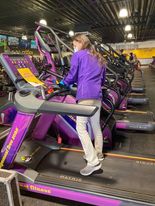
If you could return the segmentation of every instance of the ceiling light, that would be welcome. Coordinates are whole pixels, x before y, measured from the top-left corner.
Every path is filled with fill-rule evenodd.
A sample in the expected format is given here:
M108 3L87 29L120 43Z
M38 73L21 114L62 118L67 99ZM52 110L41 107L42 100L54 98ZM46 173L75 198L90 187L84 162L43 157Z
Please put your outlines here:
M82 34L88 36L92 35L90 32L86 31L82 32L75 32L75 36L77 34Z
M120 10L119 15L120 18L124 18L128 16L128 12L127 9L124 8Z
M25 35L23 35L22 38L22 40L27 40L27 36Z
M74 31L70 30L69 32L69 36L72 37L74 36Z
M132 32L131 34L130 32L127 36L127 38L131 39L133 36Z
M39 22L39 23L44 25L47 26L47 21L45 19L41 19Z
M126 25L125 27L125 31L131 31L131 25Z

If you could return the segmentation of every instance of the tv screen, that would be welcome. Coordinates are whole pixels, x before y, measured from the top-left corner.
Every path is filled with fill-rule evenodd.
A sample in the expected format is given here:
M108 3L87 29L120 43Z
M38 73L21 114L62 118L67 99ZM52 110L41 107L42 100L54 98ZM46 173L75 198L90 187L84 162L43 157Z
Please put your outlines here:
M36 40L31 40L31 49L37 49L37 45L35 41Z
M8 45L11 46L18 46L19 44L19 38L15 37L8 37Z
M7 40L7 36L3 35L0 35L0 46L2 46L6 45Z
M20 48L27 49L29 49L31 47L31 43L30 40L25 40L21 39L20 42Z

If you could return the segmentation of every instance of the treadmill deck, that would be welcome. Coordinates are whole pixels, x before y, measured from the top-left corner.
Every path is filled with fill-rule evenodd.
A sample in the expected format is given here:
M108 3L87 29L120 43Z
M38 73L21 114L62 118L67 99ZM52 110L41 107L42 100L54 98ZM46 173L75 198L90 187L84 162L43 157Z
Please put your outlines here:
M60 186L69 188L73 188L82 191L87 191L91 193L95 193L99 195L108 195L119 198L128 199L136 201L150 203L155 204L155 180L154 176L155 172L155 162L144 162L136 160L123 159L119 159L108 157L103 161L103 165L101 170L88 177L84 177L79 174L80 169L81 169L86 165L85 160L82 159L82 153L67 151L59 150L61 151L53 152L49 153L39 165L37 171L40 173L37 179L37 182L43 182L48 185L48 184L52 184Z

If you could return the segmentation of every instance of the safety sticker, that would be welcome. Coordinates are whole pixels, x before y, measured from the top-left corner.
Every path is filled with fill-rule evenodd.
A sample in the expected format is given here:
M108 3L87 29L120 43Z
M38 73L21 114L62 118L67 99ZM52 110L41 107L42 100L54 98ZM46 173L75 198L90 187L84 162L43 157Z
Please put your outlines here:
M39 80L31 71L29 68L21 68L19 69L18 70L18 71L23 78L30 84L35 87L40 86L45 84Z

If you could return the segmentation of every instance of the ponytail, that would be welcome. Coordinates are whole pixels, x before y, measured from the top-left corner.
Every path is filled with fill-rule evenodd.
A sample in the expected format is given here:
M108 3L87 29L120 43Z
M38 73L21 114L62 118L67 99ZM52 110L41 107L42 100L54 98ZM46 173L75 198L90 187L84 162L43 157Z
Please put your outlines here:
M101 54L101 53L98 52L93 45L92 45L90 49L89 48L90 54L91 54L97 58L100 65L102 66L106 64L106 60L105 59Z

